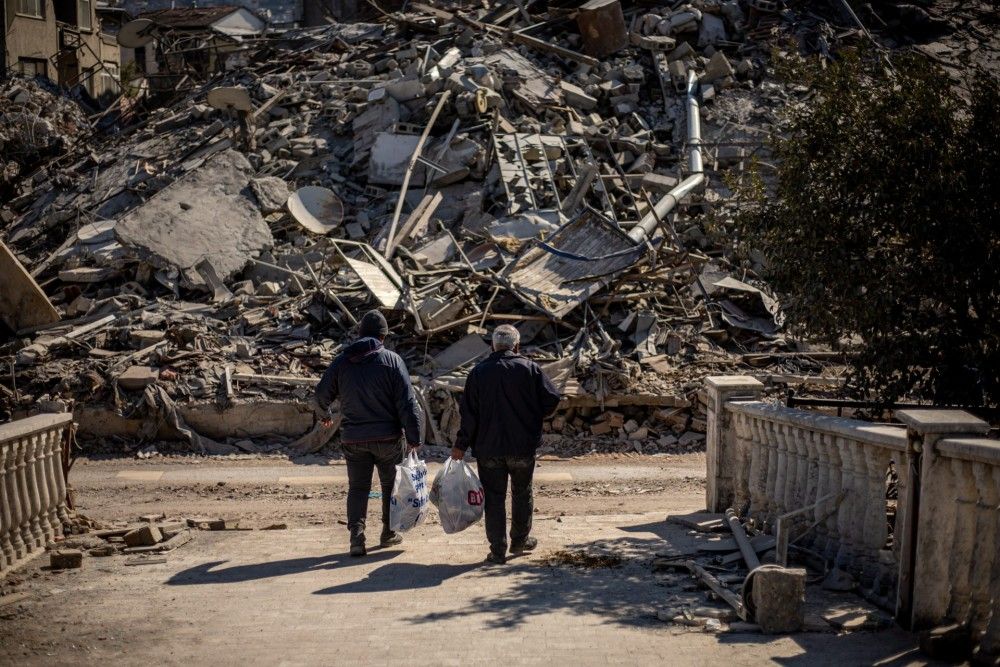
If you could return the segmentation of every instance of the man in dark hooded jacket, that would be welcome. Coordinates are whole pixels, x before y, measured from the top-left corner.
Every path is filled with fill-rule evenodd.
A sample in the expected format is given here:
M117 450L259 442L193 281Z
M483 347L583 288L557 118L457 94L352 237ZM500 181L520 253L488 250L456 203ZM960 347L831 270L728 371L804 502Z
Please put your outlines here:
M403 539L389 527L390 499L395 479L396 467L403 459L403 450L400 439L403 435L409 448L414 449L421 445L422 431L422 415L416 401L405 364L397 354L384 348L383 342L388 332L387 322L380 312L373 310L365 314L358 325L360 337L338 355L325 372L316 390L316 400L321 411L327 415L331 403L339 397L342 417L342 443L349 479L347 510L352 557L366 554L365 539L366 515L374 468L378 471L382 492L382 528L380 546L398 545ZM327 417L323 424L331 425Z

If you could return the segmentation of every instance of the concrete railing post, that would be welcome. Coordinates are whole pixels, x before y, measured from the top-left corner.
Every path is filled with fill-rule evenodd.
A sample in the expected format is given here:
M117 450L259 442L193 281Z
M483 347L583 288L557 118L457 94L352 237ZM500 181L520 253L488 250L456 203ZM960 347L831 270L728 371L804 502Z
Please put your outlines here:
M731 417L725 408L726 402L735 398L757 399L763 391L763 384L749 376L715 376L706 378L706 390L708 403L706 448L707 468L706 507L711 512L724 512L744 490L738 494L735 485L738 459L736 437Z
M907 508L906 516L897 517L897 536L900 542L900 568L897 595L897 619L905 628L922 629L932 626L947 615L950 606L953 563L951 553L954 537L957 489L953 466L939 465L935 447L939 440L956 436L985 434L989 428L987 423L965 412L956 410L900 410L895 418L907 425L909 446L905 461L910 474L906 499L900 498L900 505Z
M994 595L1000 592L1000 550L993 548L976 549L974 556L976 561L971 584L973 595L972 606L973 630L975 634L982 634L992 614L1000 619L1000 610L995 609L1000 605L1000 596L994 600ZM974 533L982 545L996 545L1000 535L997 531L1000 518L1000 466L990 466L977 462L972 470L979 496L976 508L976 524ZM998 581L994 584L994 572Z

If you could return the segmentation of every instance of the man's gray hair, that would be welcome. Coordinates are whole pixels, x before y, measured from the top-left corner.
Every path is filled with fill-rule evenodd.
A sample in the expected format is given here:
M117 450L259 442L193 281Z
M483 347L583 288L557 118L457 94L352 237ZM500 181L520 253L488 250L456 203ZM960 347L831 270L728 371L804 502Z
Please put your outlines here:
M505 324L497 327L492 334L492 343L494 351L514 350L518 345L520 341L520 333L514 326Z

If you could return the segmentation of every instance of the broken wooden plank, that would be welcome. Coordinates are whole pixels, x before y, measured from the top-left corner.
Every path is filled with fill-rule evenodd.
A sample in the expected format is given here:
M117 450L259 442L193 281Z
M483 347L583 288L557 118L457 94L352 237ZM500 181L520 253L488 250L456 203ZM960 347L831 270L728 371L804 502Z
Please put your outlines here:
M540 39L518 32L513 32L509 35L514 41L534 49L554 54L573 61L592 67L596 67L601 63L598 59L552 44Z
M426 227L430 219L444 198L441 192L435 192L434 195L426 195L417 206L409 215L401 227L397 236L393 241L391 245L387 245L385 255L387 259L391 259L396 249L421 227Z
M450 90L445 90L441 95L421 136L416 146L406 169L400 191L387 236L387 248L393 247L396 230L402 209L405 201L411 175L421 153L424 145L441 111L451 94Z

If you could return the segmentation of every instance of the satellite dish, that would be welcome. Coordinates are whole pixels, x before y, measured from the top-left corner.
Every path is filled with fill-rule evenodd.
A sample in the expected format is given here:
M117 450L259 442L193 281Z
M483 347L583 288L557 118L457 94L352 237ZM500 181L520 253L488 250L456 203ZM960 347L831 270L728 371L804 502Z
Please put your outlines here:
M145 46L155 38L156 25L152 20L146 19L136 19L125 24L120 30L117 36L117 41L120 46L127 48L137 48Z
M317 234L325 235L340 225L343 219L344 208L342 203L333 191L325 187L313 186L306 186L291 194L287 202L287 207L292 216L306 229Z
M253 105L248 92L245 88L239 87L221 87L210 90L207 96L207 100L209 105L217 109L226 110L249 111L253 110Z

